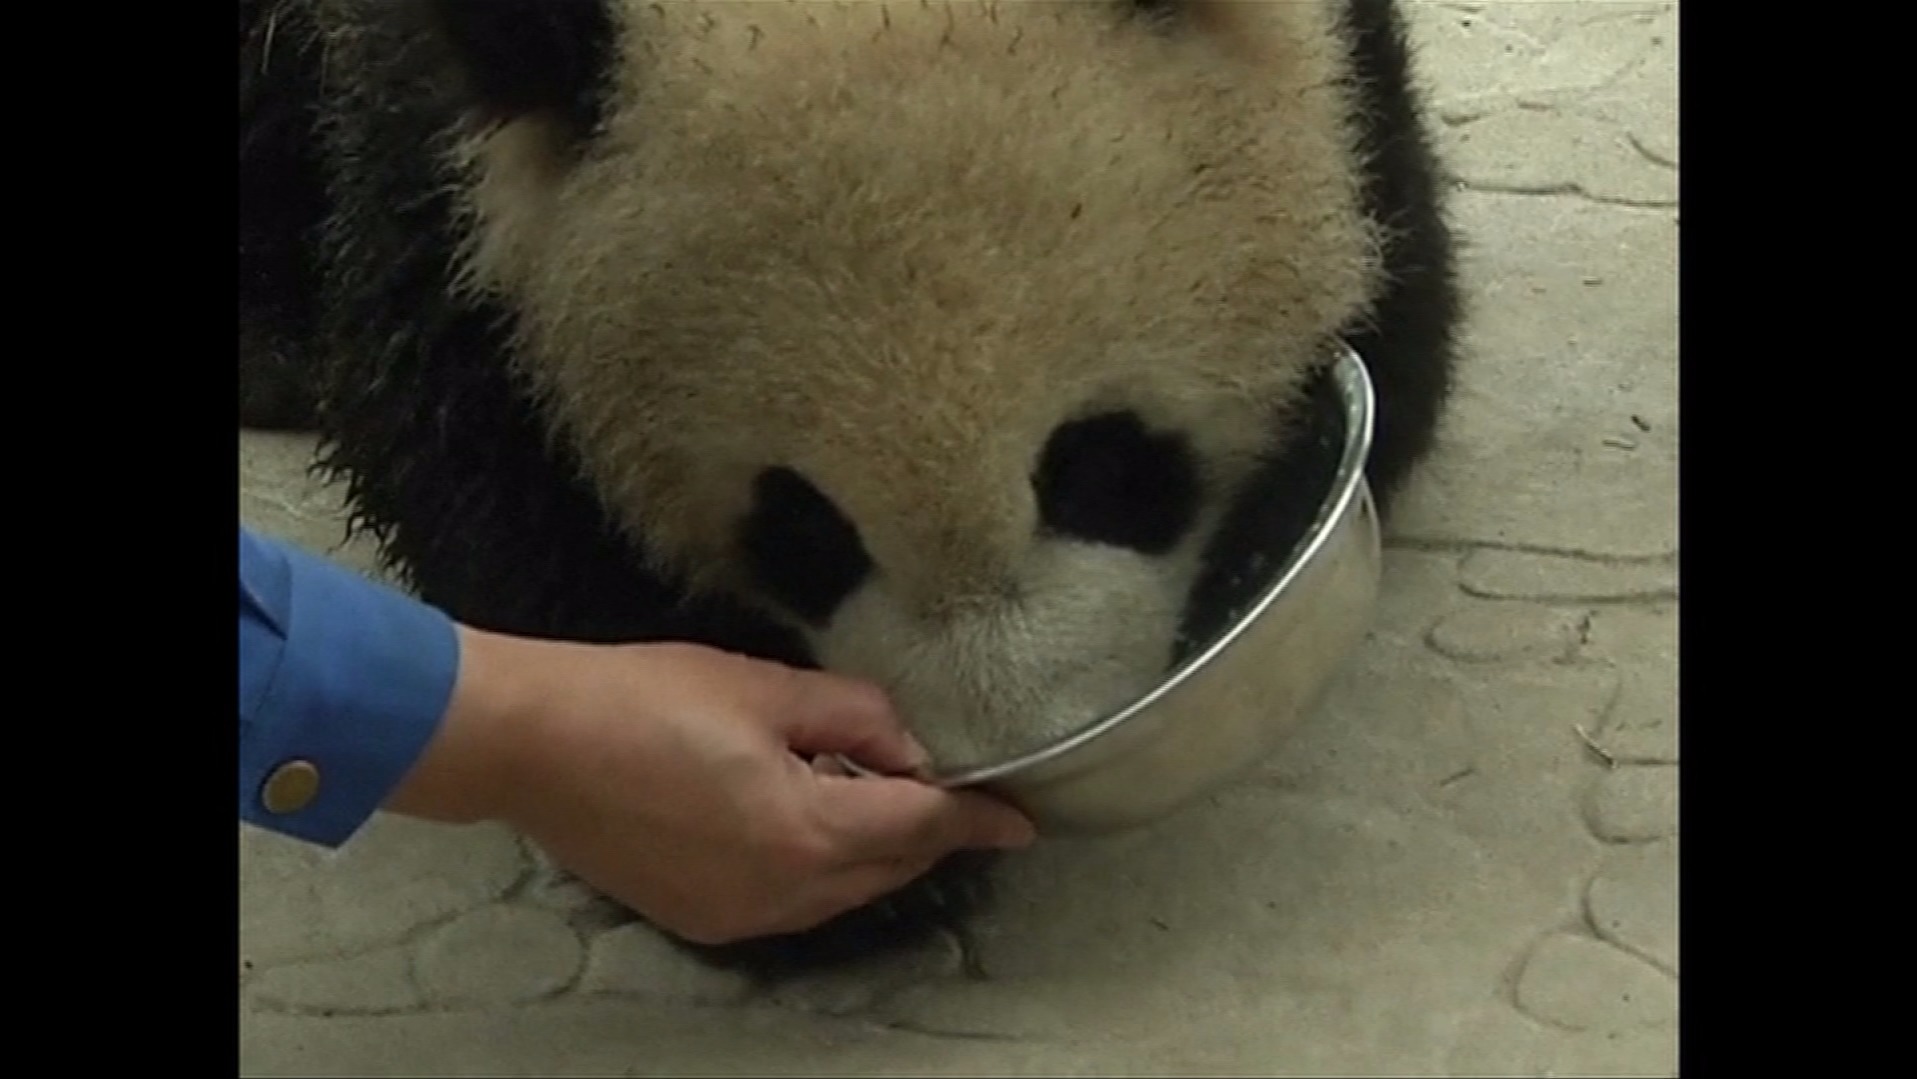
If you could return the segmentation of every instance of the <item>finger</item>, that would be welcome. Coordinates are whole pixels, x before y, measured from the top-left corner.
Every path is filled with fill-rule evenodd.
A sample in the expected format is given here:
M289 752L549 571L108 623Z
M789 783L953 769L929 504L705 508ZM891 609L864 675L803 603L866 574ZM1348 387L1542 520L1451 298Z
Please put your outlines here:
M891 774L907 774L922 771L930 765L930 755L905 729L884 692L872 684L826 672L793 670L791 692L775 722L793 751L805 754L843 754L871 770Z
M1036 840L1036 829L1030 820L1010 805L977 792L946 790L908 779L820 777L819 784L828 825L852 861L891 859L910 861L939 857L961 848L1018 849Z
M822 754L811 759L810 766L816 776L842 778L851 774L837 756L833 754Z

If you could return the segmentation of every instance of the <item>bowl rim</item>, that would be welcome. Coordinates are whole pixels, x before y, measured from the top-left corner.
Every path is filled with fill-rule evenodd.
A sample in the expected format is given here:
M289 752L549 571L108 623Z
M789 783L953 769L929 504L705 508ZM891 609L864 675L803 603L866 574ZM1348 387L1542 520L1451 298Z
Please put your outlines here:
M1375 415L1374 389L1361 355L1347 342L1336 338L1331 361L1323 370L1337 385L1346 420L1344 445L1328 495L1308 529L1304 542L1296 546L1284 566L1245 611L1201 650L1193 654L1138 698L1035 750L1008 759L927 778L935 785L947 789L969 788L1017 776L1068 755L1133 721L1215 662L1269 610L1308 566L1312 565L1335 532L1334 523L1343 520L1365 487L1364 469L1373 438ZM843 762L858 773L871 774L848 760Z

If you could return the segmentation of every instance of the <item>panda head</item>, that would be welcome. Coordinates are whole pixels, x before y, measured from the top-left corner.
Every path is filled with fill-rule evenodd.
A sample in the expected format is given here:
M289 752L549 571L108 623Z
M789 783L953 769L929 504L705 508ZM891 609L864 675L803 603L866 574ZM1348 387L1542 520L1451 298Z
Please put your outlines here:
M463 73L464 281L514 312L517 361L613 515L651 559L698 585L743 596L803 630L823 666L877 680L944 766L961 766L1027 749L1125 702L1164 674L1206 539L1259 458L1283 442L1291 410L1328 337L1361 313L1375 283L1377 240L1362 216L1345 85L1330 15L1318 5L1107 2L449 3L438 17Z

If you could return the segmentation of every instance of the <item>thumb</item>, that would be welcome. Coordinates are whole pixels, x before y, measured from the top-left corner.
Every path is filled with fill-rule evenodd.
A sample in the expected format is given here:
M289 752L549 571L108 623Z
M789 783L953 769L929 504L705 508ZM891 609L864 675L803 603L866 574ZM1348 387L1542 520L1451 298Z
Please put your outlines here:
M789 748L802 755L841 754L871 770L889 774L910 774L929 768L932 757L905 729L886 694L875 685L827 672L791 670L793 678L787 698L772 722L785 737Z

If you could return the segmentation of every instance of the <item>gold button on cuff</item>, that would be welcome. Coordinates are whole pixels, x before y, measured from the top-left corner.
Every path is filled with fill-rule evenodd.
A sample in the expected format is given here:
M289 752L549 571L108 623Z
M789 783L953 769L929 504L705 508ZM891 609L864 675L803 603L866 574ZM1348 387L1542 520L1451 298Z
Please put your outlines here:
M276 814L291 814L306 808L316 795L319 785L319 773L317 767L308 761L296 760L282 765L273 771L262 787L261 800L267 811Z

